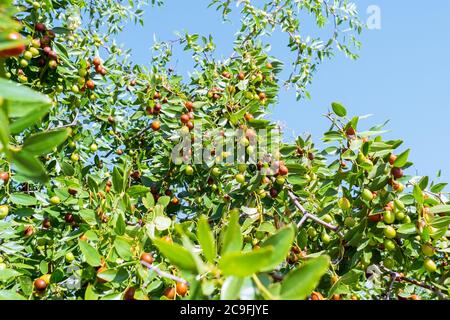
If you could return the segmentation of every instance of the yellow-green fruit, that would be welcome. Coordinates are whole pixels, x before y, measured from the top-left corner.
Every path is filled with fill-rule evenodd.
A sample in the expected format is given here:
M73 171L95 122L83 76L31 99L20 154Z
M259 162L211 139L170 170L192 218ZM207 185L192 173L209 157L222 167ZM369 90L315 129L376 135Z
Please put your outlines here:
M395 260L391 257L386 257L383 261L383 265L387 268L392 269L395 265Z
M31 51L25 51L23 55L24 59L28 60L28 61L32 59L33 57L33 55Z
M390 224L394 223L395 219L395 214L391 211L385 211L383 214L383 220L386 224Z
M276 183L279 185L283 185L285 182L285 178L281 176L278 176L276 179Z
M75 258L72 252L68 252L67 254L66 252L65 258L66 262L71 263L73 261L74 261Z
M411 223L411 218L407 215L405 215L405 217L402 222L406 224L407 223Z
M312 238L316 236L317 234L317 232L314 227L309 227L307 232L309 236L310 237Z
M384 246L386 250L391 251L395 249L395 244L392 240L388 239L385 239L384 242Z
M78 162L79 160L79 155L76 153L72 153L71 157L70 158L72 162Z
M424 267L427 271L431 273L435 272L437 268L436 265L433 260L432 260L428 258L424 262Z
M367 189L365 189L363 190L361 195L364 200L369 202L373 200L373 195L371 191Z
M189 176L193 175L194 174L194 170L192 166L188 165L189 166L186 166L185 170L185 174Z
M390 239L395 238L396 234L396 230L392 227L391 226L387 226L384 230L384 234L386 238Z
M244 184L245 182L245 176L242 174L237 174L235 177L236 181L241 184Z
M247 165L245 164L238 164L238 169L240 173L242 173L246 171L247 167Z
M348 217L346 218L345 218L344 222L345 226L350 228L354 227L356 223L354 218L352 217Z
M324 243L327 244L331 241L331 237L327 234L329 233L324 232L321 234L321 238Z
M54 196L50 198L50 202L51 204L56 205L60 203L61 201L59 197L58 196Z
M405 210L405 206L403 202L401 200L395 199L394 202L394 206L397 210L401 211Z
M9 207L6 205L1 205L0 208L0 219L4 219L9 213Z
M333 219L329 214L325 214L325 215L321 217L323 221L328 222L326 223L330 223L334 220Z
M91 144L90 148L91 152L95 152L99 149L98 148L97 144L93 143L94 144Z
M404 211L396 211L395 213L395 217L397 221L403 221L405 219L406 215Z
M7 267L5 263L0 263L0 271L3 270L5 270Z
M421 249L423 254L430 257L434 255L434 248L429 244L422 244Z
M341 210L349 210L351 206L351 205L350 201L347 198L343 197L338 200L338 205Z
M220 175L220 169L216 167L215 166L212 170L212 172L211 172L213 176L217 176L216 177Z

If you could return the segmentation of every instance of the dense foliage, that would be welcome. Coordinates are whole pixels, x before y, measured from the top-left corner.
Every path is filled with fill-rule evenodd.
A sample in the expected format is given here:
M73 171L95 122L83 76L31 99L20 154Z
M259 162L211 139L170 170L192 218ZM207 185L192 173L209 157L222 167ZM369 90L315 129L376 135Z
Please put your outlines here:
M330 146L319 151L310 136L297 138L294 143L284 143L278 134L278 125L265 119L269 106L275 105L280 85L294 86L299 98L308 96L307 87L320 62L338 49L353 59L359 44L355 37L362 29L354 4L343 0L264 0L257 7L250 1L214 0L209 4L227 18L237 2L242 21L230 58L220 61L215 58L215 43L211 35L183 34L173 41L155 43L151 66L136 65L129 61L129 52L112 40L128 20L141 23L145 3L134 1L92 0L22 1L0 3L0 185L0 299L398 299L448 299L450 282L448 262L450 204L444 191L446 184L435 184L426 177L407 176L409 150L401 150L402 140L383 141L383 125L364 130L359 122L365 117L348 117L346 108L335 101L327 115L331 126L322 138ZM270 33L278 28L288 35L292 67L269 55ZM194 70L190 79L184 79L170 67L173 46L181 46L193 56ZM311 16L320 30L331 32L329 39L314 39L301 33L301 16ZM266 135L271 138L263 157L255 142L262 143ZM215 147L216 137L231 146L231 153ZM206 150L204 158L192 162L198 150ZM238 149L243 159L228 161ZM281 70L289 70L287 79L280 78ZM152 1L152 5L163 5L162 1Z

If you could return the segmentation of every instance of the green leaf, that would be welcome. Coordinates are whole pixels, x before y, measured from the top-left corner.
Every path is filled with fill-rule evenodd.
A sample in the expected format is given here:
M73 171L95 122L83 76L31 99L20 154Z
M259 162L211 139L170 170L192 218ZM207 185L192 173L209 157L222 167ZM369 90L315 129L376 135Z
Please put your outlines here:
M304 300L317 286L321 278L327 271L329 266L330 260L328 256L324 255L307 261L299 268L289 273L282 283L280 294L281 299L288 300Z
M157 230L162 231L169 229L172 223L172 221L169 217L163 216L158 216L154 218L154 223Z
M96 292L95 294L94 287L90 284L88 284L88 288L87 286L84 297L85 300L98 300L99 296L100 297Z
M20 273L15 270L11 269L2 269L4 270L0 270L0 281L3 281L8 280L12 278L16 277L20 275Z
M410 151L410 149L407 150L399 155L398 156L393 165L396 167L400 168L404 166L407 162Z
M42 106L48 106L51 104L51 100L46 96L18 83L0 78L0 96L9 101L8 106L8 112L9 116L13 118L17 118L22 117L42 108Z
M417 184L415 184L413 190L413 195L417 203L421 205L424 201L424 197L421 189L419 185Z
M231 276L226 278L222 286L221 291L220 299L223 300L236 300L239 296L240 291L243 284L243 278Z
M437 205L429 209L431 214L448 213L450 212L450 205Z
M79 247L85 258L87 263L91 266L96 267L101 265L101 257L95 248L93 247L85 241L79 239L78 243Z
M170 197L168 196L163 196L158 199L157 204L163 206L161 207L165 207L169 204L170 200Z
M114 167L113 171L112 176L113 187L116 192L119 193L123 191L123 179L122 175L117 167Z
M131 250L131 244L125 238L121 237L117 237L114 242L114 247L118 255L122 258L127 261L131 259L132 255Z
M123 235L125 232L126 228L126 224L122 213L119 213L117 219L116 224L114 229L115 233L119 235Z
M41 121L41 120L49 111L49 109L50 105L44 105L37 108L28 114L11 122L10 125L10 130L12 134L17 134L21 132L25 129Z
M347 111L346 109L341 103L337 102L333 102L332 104L332 108L335 114L340 117L345 117L347 115Z
M79 213L81 217L84 221L90 225L96 225L97 223L96 215L94 210L88 209L82 209L84 210L80 210Z
M66 140L70 133L70 129L59 129L61 130L56 130L38 133L33 135L29 137L24 141L23 150L27 152L32 155L38 156L52 152L54 148L58 146Z
M292 226L288 226L281 229L276 233L265 240L261 246L261 248L271 246L275 249L270 257L269 263L262 271L270 271L277 267L280 263L284 261L286 257L289 253L291 249L295 234L294 230Z
M9 144L9 133L10 135L9 126L9 121L5 113L3 108L0 107L0 145L1 149L0 150L7 150L7 148Z
M243 238L240 227L239 222L239 211L231 211L229 221L223 237L221 253L223 255L230 252L240 251L242 247L243 243Z
M29 206L37 205L38 204L38 200L34 197L24 193L15 193L10 195L10 201L16 205Z
M12 290L0 290L0 300L26 300L26 298L16 292Z
M270 258L273 253L275 248L271 247L260 248L260 249L247 252L229 252L222 256L219 262L219 267L225 275L243 277L249 276L255 273L262 271L270 262Z
M132 197L142 196L149 192L149 188L146 187L141 185L133 185L135 186L131 186L127 191L128 194Z
M168 243L160 239L155 238L153 241L161 253L172 263L177 266L181 269L191 271L197 271L197 267L194 259L190 251L189 251L182 246L176 243Z
M205 257L209 262L213 263L216 256L216 246L213 233L212 232L209 225L208 220L205 216L201 216L199 219L197 231L197 236L199 243L201 246Z
M414 223L409 223L407 224L402 224L397 230L398 233L405 234L415 234L416 232L416 228Z
M34 157L34 156L23 150L12 153L13 164L16 168L17 172L26 177L31 179L36 182L44 183L48 181L48 178L45 170L41 162Z

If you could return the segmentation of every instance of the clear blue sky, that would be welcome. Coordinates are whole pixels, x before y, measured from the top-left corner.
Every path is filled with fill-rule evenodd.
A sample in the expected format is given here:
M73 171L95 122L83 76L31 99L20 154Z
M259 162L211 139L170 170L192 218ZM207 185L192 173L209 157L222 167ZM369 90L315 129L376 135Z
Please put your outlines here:
M417 1L397 0L355 1L363 21L367 19L366 9L370 4L381 7L381 30L365 30L360 39L363 45L359 60L353 61L346 58L339 51L335 58L321 65L310 88L312 99L296 102L293 91L283 91L280 97L279 105L274 108L271 118L285 123L288 129L286 134L310 132L319 146L322 133L328 128L329 122L322 116L328 109L332 101L341 101L352 115L375 114L363 122L364 128L390 120L386 128L392 131L384 135L390 139L402 138L405 142L403 148L411 148L410 158L415 164L409 173L434 176L442 168L442 181L450 182L450 72L450 2L441 0ZM133 58L135 62L148 64L154 34L161 40L174 39L174 31L187 30L191 33L212 34L218 44L218 53L229 56L234 32L238 29L238 24L222 23L219 14L212 9L207 9L208 0L167 0L162 8L146 8L145 27L129 25L117 40L133 50ZM276 34L270 39L273 45L272 54L283 60L290 54L285 45L285 39ZM178 72L186 76L193 63L177 50L175 65Z

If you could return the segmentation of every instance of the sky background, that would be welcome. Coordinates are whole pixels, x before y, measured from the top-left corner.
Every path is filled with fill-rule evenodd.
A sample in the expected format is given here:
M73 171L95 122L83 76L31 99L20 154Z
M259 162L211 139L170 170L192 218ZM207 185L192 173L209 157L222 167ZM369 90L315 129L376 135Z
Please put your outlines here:
M282 89L278 104L274 107L270 118L285 123L287 139L294 134L311 133L318 147L324 146L320 140L323 134L329 127L329 122L323 115L329 108L332 101L340 101L345 105L350 116L357 115L374 114L370 118L362 121L359 126L364 130L389 120L387 127L390 131L383 136L388 139L404 139L403 149L411 148L410 158L415 164L408 173L435 177L438 170L442 170L441 181L450 181L450 38L450 1L437 0L419 1L395 0L353 0L357 4L361 19L364 23L369 16L366 11L369 5L378 5L381 10L381 30L365 30L359 39L362 43L359 59L355 61L347 58L338 51L333 59L324 62L319 68L309 89L313 99L296 102L294 90L287 91ZM160 40L175 39L174 31L187 30L191 33L214 36L218 54L226 58L232 51L233 36L240 26L237 22L223 23L218 12L211 8L207 9L208 0L166 0L164 6L157 8L146 7L144 28L130 23L116 40L132 50L133 59L136 63L149 64L151 47L154 35ZM270 54L287 63L291 55L286 46L286 38L277 31L270 40L272 47ZM179 74L187 76L193 64L182 52L176 51L173 65Z

